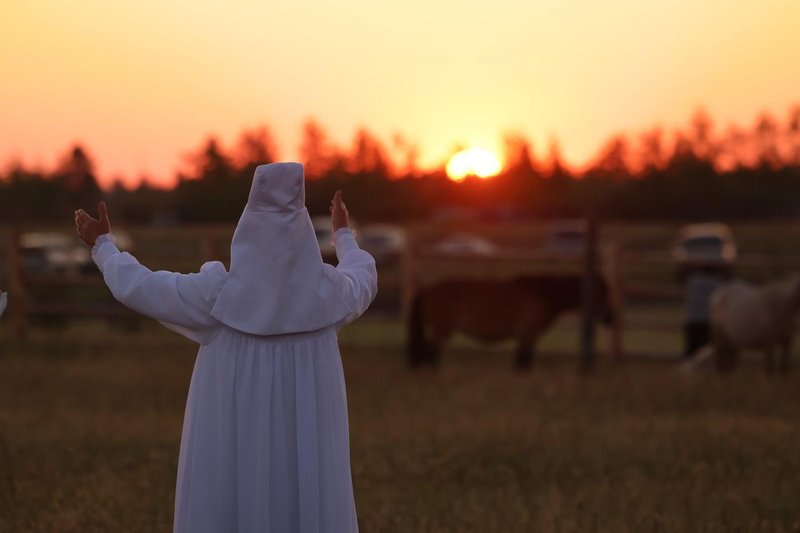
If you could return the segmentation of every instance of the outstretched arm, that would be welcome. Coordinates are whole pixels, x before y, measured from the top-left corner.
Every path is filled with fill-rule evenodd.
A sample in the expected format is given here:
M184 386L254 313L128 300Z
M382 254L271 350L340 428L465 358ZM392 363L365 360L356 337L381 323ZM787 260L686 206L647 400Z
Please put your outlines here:
M209 315L215 296L226 276L226 271L221 262L211 262L204 264L199 273L185 274L163 271L154 272L142 265L129 253L119 251L108 232L98 233L110 226L104 204L100 203L100 220L93 219L83 211L76 212L76 221L81 237L92 246L92 257L103 275L105 281L115 298L126 306L140 313L157 320L201 344L207 340L219 324Z
M337 271L342 275L343 281L341 282L342 294L352 311L351 315L346 319L345 323L351 322L365 312L377 295L377 272L374 258L367 252L359 248L355 240L353 232L348 228L344 228L337 231L334 235L336 250L339 261Z
M337 283L341 294L352 311L341 325L351 322L363 314L375 298L377 294L377 273L374 258L368 253L358 247L353 232L349 227L349 215L347 209L342 200L341 191L337 191L332 201L331 209L334 234L334 242L339 263L337 269Z

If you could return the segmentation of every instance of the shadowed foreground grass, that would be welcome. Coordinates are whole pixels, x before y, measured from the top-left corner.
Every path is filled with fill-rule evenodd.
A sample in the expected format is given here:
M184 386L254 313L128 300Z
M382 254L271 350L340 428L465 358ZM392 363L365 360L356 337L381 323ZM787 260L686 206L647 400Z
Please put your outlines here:
M363 532L494 531L794 531L800 526L800 373L768 380L753 363L726 380L710 375L681 376L664 361L633 361L614 366L604 363L593 377L578 377L574 359L544 355L532 375L512 374L509 347L484 350L462 341L450 348L439 371L407 372L402 361L402 332L395 322L366 319L344 331L341 338L349 392L353 469L360 526ZM27 343L10 342L7 328L0 331L0 531L169 531L182 415L195 348L157 325L149 325L137 333L110 331L102 324L83 324L58 332L35 332ZM564 331L544 344L555 349L574 340Z

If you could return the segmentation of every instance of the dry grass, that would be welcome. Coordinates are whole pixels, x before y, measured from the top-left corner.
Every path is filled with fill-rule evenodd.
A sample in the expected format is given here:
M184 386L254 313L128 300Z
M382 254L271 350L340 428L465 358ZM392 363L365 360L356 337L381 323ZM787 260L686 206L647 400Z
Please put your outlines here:
M573 332L563 327L545 339L543 359L531 376L511 373L511 353L506 347L484 350L460 340L449 349L441 370L408 373L402 361L402 332L396 322L366 319L344 331L342 339L351 413L352 461L361 530L365 532L492 531L794 531L800 526L800 373L768 380L753 363L726 380L712 375L680 376L664 361L631 361L615 367L605 362L594 376L578 377L573 358L554 356L574 344ZM195 348L154 324L135 334L109 330L101 323L82 323L60 332L36 332L26 344L8 340L8 329L0 329L0 463L0 531L170 531L180 424Z

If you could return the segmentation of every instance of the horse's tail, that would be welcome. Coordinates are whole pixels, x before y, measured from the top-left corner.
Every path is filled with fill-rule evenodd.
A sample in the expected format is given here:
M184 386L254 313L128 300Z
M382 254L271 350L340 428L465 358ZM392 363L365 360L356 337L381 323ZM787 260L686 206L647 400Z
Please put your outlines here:
M413 297L409 314L407 321L407 359L409 366L414 367L419 366L426 359L427 353L427 344L425 340L424 333L423 301L424 291L420 289Z

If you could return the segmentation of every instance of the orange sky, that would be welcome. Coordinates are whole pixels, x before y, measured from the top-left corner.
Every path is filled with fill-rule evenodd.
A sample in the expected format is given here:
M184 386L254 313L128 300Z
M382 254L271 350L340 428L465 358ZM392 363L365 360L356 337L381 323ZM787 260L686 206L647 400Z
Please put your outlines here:
M211 132L230 145L242 129L265 123L273 129L282 158L295 158L302 122L314 116L340 144L348 145L356 127L366 126L387 142L398 131L420 145L422 164L440 163L457 142L497 150L504 131L524 132L540 148L557 135L570 162L585 162L611 133L640 130L659 123L669 126L684 124L700 104L723 126L733 121L748 126L763 109L783 117L791 104L800 101L800 2L793 0L672 0L663 3L640 0L496 0L480 2L445 0L405 0L396 3L371 0L279 0L248 2L237 0L53 0L49 1L7 0L0 18L0 73L0 162L19 157L24 163L51 166L73 141L83 141L97 161L102 179L121 174L134 181L144 173L170 179L185 153L196 148Z

